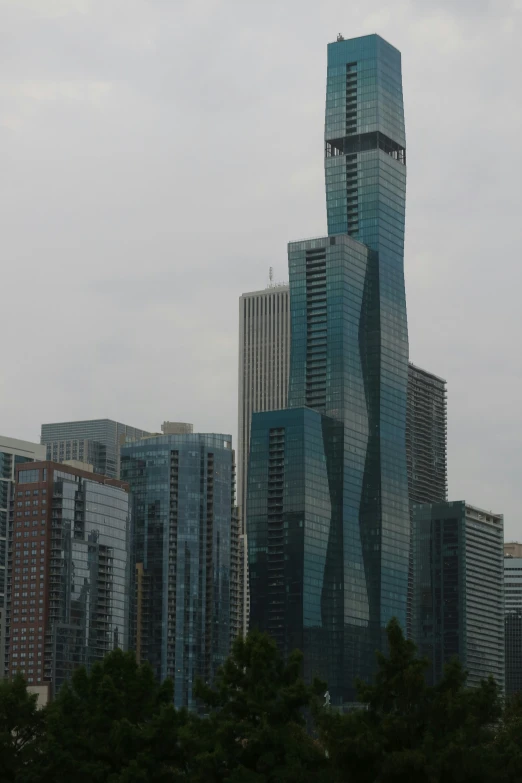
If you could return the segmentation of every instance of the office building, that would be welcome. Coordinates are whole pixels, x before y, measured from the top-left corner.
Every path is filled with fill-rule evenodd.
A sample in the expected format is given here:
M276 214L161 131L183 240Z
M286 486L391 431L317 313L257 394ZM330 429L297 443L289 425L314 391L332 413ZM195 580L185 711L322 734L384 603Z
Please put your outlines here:
M291 318L291 349L288 410L253 414L248 482L247 523L250 581L250 625L272 630L285 655L295 646L303 649L307 674L320 674L328 683L333 705L355 700L355 677L370 678L375 670L375 651L386 646L385 626L393 616L406 626L410 525L405 435L408 374L408 343L403 263L406 163L400 52L376 35L329 44L325 134L325 163L328 236L288 244Z
M7 556L7 544L9 505L13 491L17 465L45 458L45 447L39 444L11 438L0 435L0 679L3 675L3 670L5 650L5 614L6 610L5 601Z
M411 526L413 523L413 505L418 504L443 502L447 500L447 416L446 381L410 363L408 369L408 385L406 427L406 447ZM409 579L408 583L407 630L408 637L412 637L413 565L413 550L410 545Z
M506 698L522 692L522 544L515 542L510 542L504 544L504 574L505 596L505 682Z
M239 358L238 389L238 450L237 495L241 526L241 546L243 565L241 572L242 618L242 634L246 635L248 628L249 606L249 588L247 558L246 513L246 501L251 419L253 412L286 408L287 404L290 355L290 318L289 289L288 285L271 285L264 290L242 294L239 300Z
M428 680L433 685L442 677L444 665L456 655L468 672L468 686L475 686L490 675L504 688L505 659L504 644L504 561L503 516L476 508L462 501L440 503L414 506L414 595L413 616L414 638L420 655L429 658Z
M119 465L120 447L129 438L136 439L148 435L148 432L108 419L92 420L43 424L41 428L41 443L46 445L46 459L61 463L69 460L73 460L93 465L94 473L118 479L120 471Z
M244 529L245 523L247 481L251 418L253 412L275 410L287 407L290 348L290 320L289 289L288 285L276 285L264 290L243 294L239 300L238 447L237 495Z
M15 491L10 503L6 633L6 669L9 677L21 670L30 685L53 696L78 665L89 667L116 647L126 649L128 638L130 559L130 535L129 498L126 486L122 482L66 465L44 461L17 467Z
M237 516L234 506L235 482L235 466L230 434L188 434L152 436L123 446L121 452L122 477L128 482L133 500L134 537L133 558L136 578L131 634L139 661L149 661L159 682L169 676L174 681L175 706L195 709L197 705L193 692L194 678L199 676L208 682L228 656L232 637L237 630L237 607L231 606L238 588L230 583L237 578Z

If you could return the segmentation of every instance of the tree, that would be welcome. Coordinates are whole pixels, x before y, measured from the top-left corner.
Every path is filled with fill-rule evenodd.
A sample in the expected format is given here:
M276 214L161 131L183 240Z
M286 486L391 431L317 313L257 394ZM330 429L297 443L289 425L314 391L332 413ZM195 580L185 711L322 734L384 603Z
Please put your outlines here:
M440 683L434 687L427 686L425 675L427 660L417 658L415 645L404 637L398 621L392 620L387 629L389 655L377 654L378 668L374 684L358 683L358 696L364 707L346 715L329 712L316 712L321 738L330 755L337 778L350 783L397 783L412 779L417 783L458 783L484 783L493 779L495 725L502 714L496 685L491 678L474 689L466 688L466 674L456 659L449 664Z
M25 680L21 674L17 674L12 681L0 680L0 769L2 782L7 783L17 780L22 771L33 763L38 754L44 726L44 717L37 707L37 696L27 692Z
M522 778L522 694L517 694L508 700L504 711L503 720L496 734L495 741L495 750L497 754L496 763L496 774L495 783L518 783Z
M209 710L209 717L198 726L200 746L195 761L196 773L193 779L206 783L222 782L233 783L302 783L307 780L314 781L328 780L328 762L321 746L310 737L306 730L305 713L313 698L313 689L306 686L301 678L302 656L299 652L292 653L285 665L274 641L268 635L253 631L245 639L237 638L231 654L218 674L214 688L197 683L196 693Z
M64 684L55 699L46 710L46 734L39 760L26 773L22 783L52 783L65 780L77 783L168 783L181 779L184 761L178 740L178 729L189 719L185 712L176 712L173 705L171 681L166 681L160 687L155 681L152 670L148 665L137 666L134 654L116 650L94 665L88 674L84 667L75 670L70 684Z

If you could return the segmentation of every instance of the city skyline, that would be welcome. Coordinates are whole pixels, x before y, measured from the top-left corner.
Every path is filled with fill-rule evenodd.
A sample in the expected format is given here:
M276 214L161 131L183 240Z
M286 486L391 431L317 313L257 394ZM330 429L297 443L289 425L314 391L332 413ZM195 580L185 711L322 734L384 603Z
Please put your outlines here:
M321 166L308 165L321 131L309 131L323 109L324 43L341 31L347 37L376 31L399 47L408 66L407 107L410 166L406 261L412 361L447 379L449 391L449 497L469 497L480 506L503 509L508 538L522 538L517 522L521 375L515 343L521 326L515 298L519 271L514 269L517 192L510 193L510 171L517 166L519 109L510 102L520 53L514 46L521 16L510 4L476 4L473 15L440 1L415 10L408 2L394 16L381 3L371 2L364 11L334 2L286 21L269 8L262 16L245 8L227 32L214 8L205 17L183 5L181 11L157 10L141 33L145 5L137 2L124 20L124 41L112 27L107 40L118 43L118 64L104 44L92 45L100 14L85 3L85 12L47 13L50 4L40 3L40 16L22 31L19 24L29 4L24 1L3 8L8 26L20 33L20 55L4 53L11 81L2 96L6 111L7 168L5 288L12 292L1 313L9 333L0 403L1 431L13 437L37 442L41 422L109 417L151 430L161 416L194 421L198 429L236 432L237 296L263 287L270 265L284 279L284 244L289 236L301 236L303 213L311 234L322 232ZM224 153L217 157L201 143L194 171L183 163L187 145L171 111L181 104L193 131L212 121ZM163 62L178 26L196 43L167 56L175 74L183 61L194 70L198 107L180 79L155 79L166 72ZM485 159L477 135L469 138L471 124L489 132L493 122L500 141ZM262 160L247 182L236 161L245 159L254 135ZM200 61L200 48L221 34L226 45L213 56L214 75ZM201 197L210 222L201 230L197 192L184 190L192 178L209 189ZM54 60L33 45L44 25L53 39ZM100 52L91 64L65 46L66 39L86 44L75 49ZM161 391L149 379L166 370L169 381ZM60 287L62 308L48 308L56 286ZM37 398L29 396L37 378L44 388ZM238 75L234 65L242 54L248 66ZM13 308L23 291L24 315ZM510 123L497 124L509 104ZM170 349L174 371L162 364ZM38 332L38 349L26 350ZM231 251L239 223L242 237ZM128 327L136 313L140 330ZM131 63L140 51L140 72ZM162 151L160 168L152 148ZM500 274L491 277L491 258ZM285 183L274 193L273 182ZM492 56L483 61L485 46Z

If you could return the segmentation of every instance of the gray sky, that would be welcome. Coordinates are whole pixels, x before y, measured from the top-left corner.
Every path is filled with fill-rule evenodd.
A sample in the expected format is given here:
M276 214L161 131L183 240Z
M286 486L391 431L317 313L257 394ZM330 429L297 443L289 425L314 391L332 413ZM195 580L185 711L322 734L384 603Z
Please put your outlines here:
M286 242L326 232L323 168L323 130L327 45L340 31L346 37L378 32L402 51L408 154L406 274L411 360L448 380L450 496L506 514L506 536L522 539L522 374L521 347L522 0L101 0L0 0L0 119L1 309L0 431L9 436L38 440L41 422L108 416L150 430L166 419L192 421L199 431L237 432L237 298L243 292L264 287L272 264L276 279L287 279Z

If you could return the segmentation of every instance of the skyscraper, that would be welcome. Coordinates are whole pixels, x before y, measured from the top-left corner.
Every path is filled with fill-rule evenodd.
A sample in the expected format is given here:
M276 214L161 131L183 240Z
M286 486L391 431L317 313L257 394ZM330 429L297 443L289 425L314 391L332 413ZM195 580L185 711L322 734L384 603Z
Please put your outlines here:
M433 374L410 363L408 374L408 397L406 427L406 440L409 492L411 504L443 502L447 499L447 416L446 381Z
M17 467L15 491L11 502L9 528L8 607L6 626L6 669L10 676L20 669L31 687L55 693L76 667L83 665L89 667L115 647L126 649L128 636L130 555L129 493L122 482L65 465L45 461Z
M408 371L408 349L403 260L406 168L400 53L377 35L329 44L325 134L325 162L328 236L289 244L291 351L288 411L253 414L252 421L247 510L252 625L272 630L285 654L295 645L303 649L308 674L318 673L327 679L333 704L355 699L354 677L370 678L375 668L375 650L385 646L384 628L393 615L406 625L410 527L405 437Z
M408 370L408 384L406 430L407 467L410 504L410 521L413 526L413 508L415 504L444 502L447 498L447 420L446 381L410 363ZM413 549L410 545L407 621L406 630L410 638L412 634L413 570Z
M452 657L458 656L468 673L468 686L475 686L491 674L502 690L504 686L505 663L504 640L504 565L503 516L471 506L463 501L414 506L414 591L413 620L414 638L420 655L429 658L428 678L433 685L441 679L444 666Z
M108 419L43 424L41 428L41 443L47 446L47 459L62 463L71 460L92 464L95 473L113 478L119 478L120 465L119 467L120 449L126 438L138 438L148 435L148 432Z
M504 545L505 612L505 662L506 674L505 678L506 698L522 692L522 544L515 542L510 542Z
M195 709L196 703L193 688L195 676L209 682L228 655L237 615L230 603L234 600L235 587L230 584L237 570L233 537L238 532L234 505L235 467L230 435L189 433L149 437L123 445L121 452L122 477L129 485L133 500L133 559L136 579L132 612L132 636L138 659L150 663L158 680L173 678L175 706Z
M290 311L288 286L277 284L260 291L243 294L239 300L239 353L238 394L238 461L237 492L241 530L239 542L240 570L241 620L242 633L246 634L248 627L249 605L249 587L247 558L246 509L247 481L252 412L287 408L290 353Z
M3 673L5 646L5 600L7 556L7 543L9 508L10 501L13 497L14 486L17 466L21 464L45 458L45 447L41 445L7 437L0 435L0 679Z
M248 461L250 439L251 413L258 411L278 410L287 407L290 352L290 321L289 288L284 285L277 285L264 290L242 294L239 300L238 446L237 496L244 528L245 523Z

